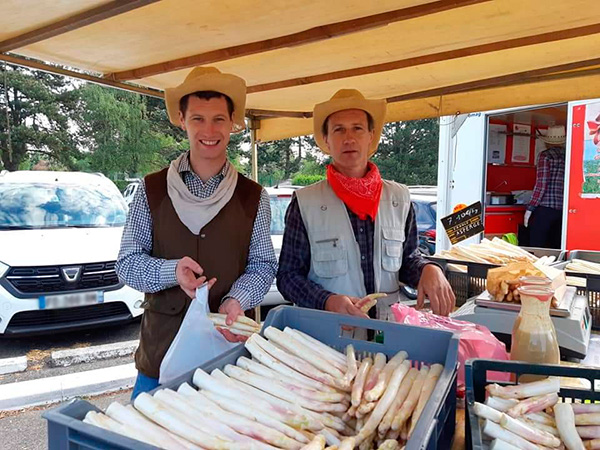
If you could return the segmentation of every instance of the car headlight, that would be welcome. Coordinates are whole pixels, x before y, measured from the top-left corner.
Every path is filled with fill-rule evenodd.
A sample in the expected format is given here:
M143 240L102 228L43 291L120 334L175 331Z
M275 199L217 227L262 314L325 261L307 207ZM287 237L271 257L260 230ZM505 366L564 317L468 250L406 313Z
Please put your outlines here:
M10 268L9 266L5 264L0 261L0 277L1 279Z

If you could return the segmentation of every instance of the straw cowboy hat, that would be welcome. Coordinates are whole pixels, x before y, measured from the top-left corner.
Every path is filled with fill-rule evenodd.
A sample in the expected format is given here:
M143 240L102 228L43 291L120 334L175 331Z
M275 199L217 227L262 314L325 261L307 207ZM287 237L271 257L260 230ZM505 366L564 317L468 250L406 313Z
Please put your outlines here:
M540 131L539 137L542 141L548 144L553 144L558 145L565 144L566 140L566 131L564 126L560 125L550 126L545 134L542 134Z
M339 111L351 109L360 109L370 114L374 121L373 136L373 140L369 149L369 157L373 155L376 151L380 140L385 118L387 104L386 100L367 100L358 90L352 89L341 89L334 94L329 101L318 104L314 107L313 116L314 136L317 144L324 153L329 154L329 150L323 136L322 129L323 124L328 117L332 114Z
M221 93L227 96L232 100L234 107L234 127L233 131L237 132L245 129L246 82L243 79L234 75L221 73L217 68L211 67L196 67L188 74L183 83L176 87L165 89L165 96L167 109L170 121L176 126L180 126L179 115L179 107L180 99L186 95L199 91L213 91Z

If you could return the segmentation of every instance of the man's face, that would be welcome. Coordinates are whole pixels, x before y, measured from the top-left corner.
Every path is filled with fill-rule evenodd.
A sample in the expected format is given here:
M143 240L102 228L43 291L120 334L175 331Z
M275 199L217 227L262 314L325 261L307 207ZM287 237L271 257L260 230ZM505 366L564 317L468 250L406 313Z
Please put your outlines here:
M337 112L329 116L328 123L328 131L324 139L329 149L330 154L333 159L335 166L343 171L345 169L352 170L366 168L368 160L369 149L373 138L373 131L368 129L367 112L357 109L350 109Z
M191 152L203 159L215 159L224 157L230 138L230 134L233 128L233 122L229 114L226 101L224 97L212 98L208 100L191 95L188 100L188 104L185 116L180 110L180 121L183 128L187 133L190 144Z

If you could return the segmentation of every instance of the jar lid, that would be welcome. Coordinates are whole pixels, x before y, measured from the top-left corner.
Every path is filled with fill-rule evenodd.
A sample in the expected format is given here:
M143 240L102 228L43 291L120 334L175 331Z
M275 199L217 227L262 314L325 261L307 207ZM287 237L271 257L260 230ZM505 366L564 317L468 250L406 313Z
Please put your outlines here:
M547 301L551 299L554 295L554 291L551 289L545 287L533 285L521 285L517 290L521 296L525 296L534 297L541 301Z
M544 287L548 287L553 283L549 278L541 276L523 276L519 278L519 280L522 286L529 285Z

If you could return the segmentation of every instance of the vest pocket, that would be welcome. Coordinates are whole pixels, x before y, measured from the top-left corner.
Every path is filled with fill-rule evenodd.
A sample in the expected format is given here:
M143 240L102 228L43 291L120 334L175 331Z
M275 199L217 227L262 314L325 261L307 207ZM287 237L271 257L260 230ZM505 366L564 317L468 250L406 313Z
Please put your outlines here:
M331 238L327 239L317 239L311 250L312 254L312 261L313 269L316 275L323 278L332 278L344 275L348 272L348 268L347 253L339 238Z
M403 245L405 238L404 230L402 230L391 228L382 228L382 251L381 249L382 266L385 271L395 272L399 271L402 263Z

